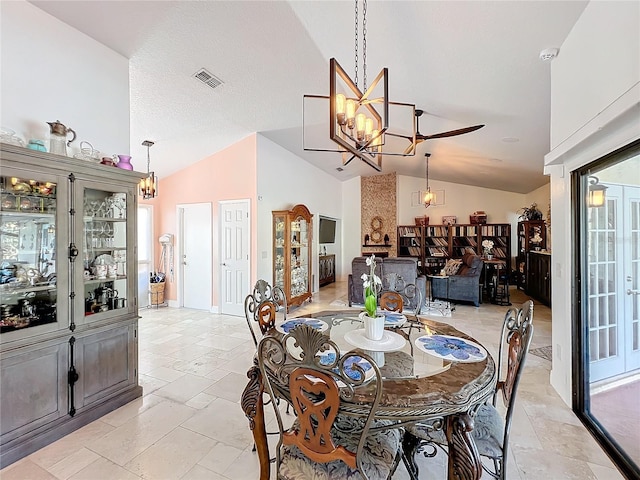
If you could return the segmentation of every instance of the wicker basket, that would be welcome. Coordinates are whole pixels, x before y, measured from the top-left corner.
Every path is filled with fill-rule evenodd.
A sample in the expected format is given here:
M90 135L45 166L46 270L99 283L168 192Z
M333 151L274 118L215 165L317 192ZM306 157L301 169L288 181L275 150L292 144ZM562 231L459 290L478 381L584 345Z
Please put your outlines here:
M150 283L150 288L149 288L151 304L154 305L160 305L164 303L164 296L165 282L160 282L156 283Z

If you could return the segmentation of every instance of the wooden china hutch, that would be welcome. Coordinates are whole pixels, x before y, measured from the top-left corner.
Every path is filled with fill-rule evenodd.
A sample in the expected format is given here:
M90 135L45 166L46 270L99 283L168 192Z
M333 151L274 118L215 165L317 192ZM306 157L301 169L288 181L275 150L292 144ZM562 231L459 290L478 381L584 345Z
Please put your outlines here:
M0 144L0 373L1 379L0 468L7 465L140 396L143 390L138 384L138 323L136 237L137 185L144 174L11 145Z
M301 305L307 299L311 301L312 259L312 215L306 206L299 204L288 210L272 212L273 224L273 259L274 285L281 287L286 295L288 308Z

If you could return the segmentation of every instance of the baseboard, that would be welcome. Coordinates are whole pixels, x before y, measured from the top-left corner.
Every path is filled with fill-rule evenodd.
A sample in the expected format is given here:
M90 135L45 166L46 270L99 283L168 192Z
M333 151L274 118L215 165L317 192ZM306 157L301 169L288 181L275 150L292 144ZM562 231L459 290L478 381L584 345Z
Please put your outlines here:
M168 302L168 306L174 308L179 308L179 304L177 300L169 300Z
M213 305L210 308L210 313L217 314L219 313L219 306Z

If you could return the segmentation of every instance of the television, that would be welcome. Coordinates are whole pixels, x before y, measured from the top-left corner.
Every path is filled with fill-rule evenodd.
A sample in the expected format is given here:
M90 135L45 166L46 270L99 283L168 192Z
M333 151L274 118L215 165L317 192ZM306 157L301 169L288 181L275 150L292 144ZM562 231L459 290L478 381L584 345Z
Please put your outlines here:
M322 244L331 243L335 243L335 238L336 222L335 220L323 217L320 217L319 222L319 243Z

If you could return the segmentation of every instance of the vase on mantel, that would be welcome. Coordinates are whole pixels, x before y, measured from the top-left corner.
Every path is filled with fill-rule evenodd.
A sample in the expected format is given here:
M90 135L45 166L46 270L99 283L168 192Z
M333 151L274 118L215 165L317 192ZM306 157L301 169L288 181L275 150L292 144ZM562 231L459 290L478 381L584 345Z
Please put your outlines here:
M362 312L359 316L363 322L365 331L365 337L369 339L374 341L378 341L382 339L384 331L385 315L378 315L374 318L370 317L366 312Z

